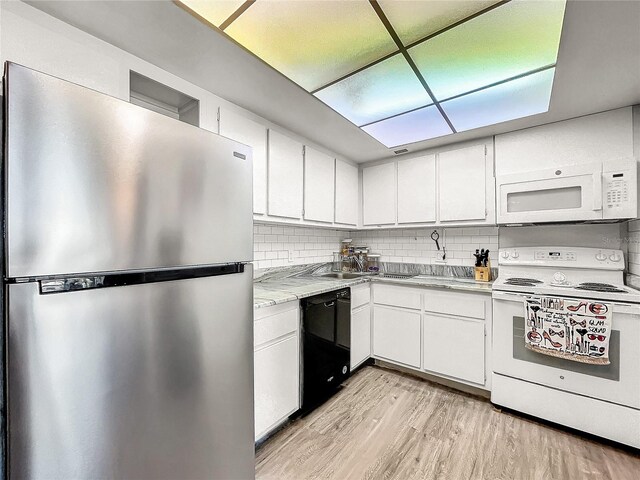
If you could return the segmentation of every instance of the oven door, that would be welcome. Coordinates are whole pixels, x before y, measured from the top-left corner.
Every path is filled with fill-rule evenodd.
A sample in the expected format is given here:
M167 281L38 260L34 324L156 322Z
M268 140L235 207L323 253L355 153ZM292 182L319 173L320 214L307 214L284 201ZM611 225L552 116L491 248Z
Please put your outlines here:
M610 365L592 365L554 357L535 352L525 348L524 331L524 297L518 294L493 291L493 371L497 373L519 379L635 408L640 408L640 376L637 369L640 364L640 310L637 305L613 304L612 330L609 355Z
M603 219L602 188L602 165L595 165L563 167L556 169L530 172L497 177L498 224L556 222Z

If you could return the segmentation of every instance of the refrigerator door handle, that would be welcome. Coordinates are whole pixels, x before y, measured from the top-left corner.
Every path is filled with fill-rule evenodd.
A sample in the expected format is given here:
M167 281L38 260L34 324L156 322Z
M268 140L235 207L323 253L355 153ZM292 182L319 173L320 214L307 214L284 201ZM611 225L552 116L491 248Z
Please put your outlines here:
M222 265L148 272L128 273L117 273L101 275L90 275L44 279L39 281L39 294L47 294L62 293L99 288L123 286L198 278L243 273L245 269L245 265L241 263Z

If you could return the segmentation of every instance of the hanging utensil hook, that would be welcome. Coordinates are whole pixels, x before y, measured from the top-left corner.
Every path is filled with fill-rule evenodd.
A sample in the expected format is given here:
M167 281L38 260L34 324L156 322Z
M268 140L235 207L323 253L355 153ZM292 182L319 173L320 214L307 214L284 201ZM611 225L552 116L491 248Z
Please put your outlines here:
M435 243L438 251L439 250L440 250L439 242L438 241L439 237L440 237L438 232L436 231L438 230L434 230L431 234L431 238Z

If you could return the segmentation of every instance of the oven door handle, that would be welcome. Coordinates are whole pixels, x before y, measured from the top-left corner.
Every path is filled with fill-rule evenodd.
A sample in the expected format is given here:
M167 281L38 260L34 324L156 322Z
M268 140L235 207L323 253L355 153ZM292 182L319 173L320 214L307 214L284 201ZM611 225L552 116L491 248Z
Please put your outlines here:
M602 180L602 176L601 172L597 172L593 174L593 211L598 211L602 210L603 206L603 201Z
M492 290L492 299L497 300L502 300L522 302L526 299L525 298L535 294L522 292L523 293L514 293Z

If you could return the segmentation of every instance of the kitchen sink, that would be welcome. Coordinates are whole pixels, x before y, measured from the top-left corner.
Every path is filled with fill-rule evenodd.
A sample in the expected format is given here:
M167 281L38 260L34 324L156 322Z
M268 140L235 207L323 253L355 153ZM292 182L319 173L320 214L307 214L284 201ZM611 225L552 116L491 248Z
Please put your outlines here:
M353 279L360 278L365 276L372 275L371 273L362 273L340 272L330 272L332 273L327 273L319 275L319 276L331 278L342 279Z
M417 276L417 274L392 273L382 273L379 275L381 278L402 279L408 279L413 278Z

